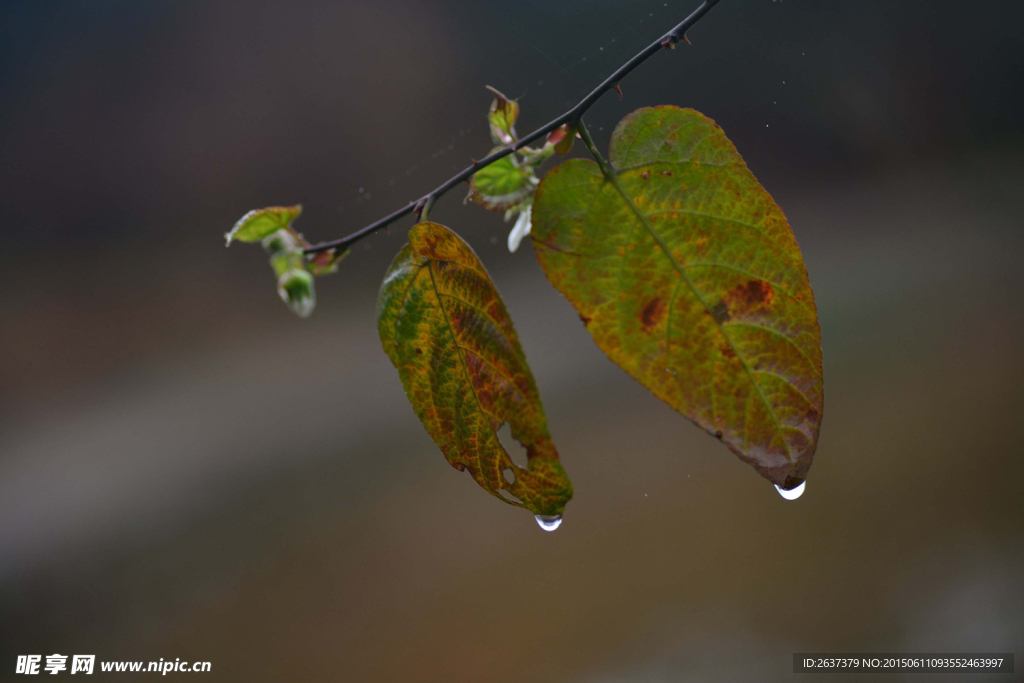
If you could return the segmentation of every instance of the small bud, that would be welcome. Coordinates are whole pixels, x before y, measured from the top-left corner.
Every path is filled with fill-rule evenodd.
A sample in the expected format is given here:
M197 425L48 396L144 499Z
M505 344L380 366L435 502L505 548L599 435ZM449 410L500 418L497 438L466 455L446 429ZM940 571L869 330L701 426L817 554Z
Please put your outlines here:
M491 86L486 86L495 96L488 114L488 120L492 138L495 144L506 145L513 143L516 139L514 126L519 114L519 106L517 102L506 97L499 91Z
M550 144L559 155L564 156L571 151L574 140L574 136L568 125L564 124L550 133L545 144Z
M616 83L614 86L614 89L617 93L621 102L623 99L623 94L620 85Z
M298 241L292 233L286 229L281 229L269 235L262 240L262 245L267 252L273 256L280 253L296 251L300 249Z
M282 275L278 282L278 293L282 300L300 317L305 318L311 314L315 306L315 298L313 276L305 270L289 270Z
M349 250L345 249L340 252L336 249L329 249L323 251L317 252L308 256L307 261L310 272L315 276L320 276L337 272L338 263L347 255Z

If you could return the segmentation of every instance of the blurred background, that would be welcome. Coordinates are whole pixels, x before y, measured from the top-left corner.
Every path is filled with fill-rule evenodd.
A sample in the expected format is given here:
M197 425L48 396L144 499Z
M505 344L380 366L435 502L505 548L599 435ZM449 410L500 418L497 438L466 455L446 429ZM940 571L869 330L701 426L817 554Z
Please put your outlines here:
M319 310L300 321L278 300L266 258L258 247L223 248L223 233L251 207L303 202L298 229L313 241L343 236L426 192L488 150L487 83L520 100L522 133L565 111L619 64L692 11L697 0L413 0L273 2L10 1L0 6L0 261L6 281L0 299L0 680L12 680L17 654L96 654L99 660L207 660L217 681L784 681L798 651L1015 651L1024 643L1024 229L1023 4L1018 2L726 0L689 33L693 45L657 55L587 116L602 147L618 119L637 107L663 103L694 107L717 120L791 219L816 291L824 343L827 409L806 495L792 503L714 440L661 403L602 356L565 300L548 285L527 243L514 255L504 246L509 225L450 192L431 214L463 234L487 264L513 316L543 397L552 433L577 492L557 533L542 533L528 513L495 501L446 462L418 422L377 339L374 310L379 280L405 238L409 219L359 244L336 275L317 281Z

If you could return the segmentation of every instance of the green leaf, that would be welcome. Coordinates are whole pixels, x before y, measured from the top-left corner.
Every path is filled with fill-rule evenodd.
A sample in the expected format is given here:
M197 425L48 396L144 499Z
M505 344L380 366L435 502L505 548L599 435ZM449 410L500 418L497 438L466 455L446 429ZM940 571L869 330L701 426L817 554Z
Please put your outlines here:
M303 318L308 317L315 307L315 292L313 275L307 270L306 258L302 250L306 243L289 228L279 230L265 237L261 243L270 256L270 263L278 279L277 290L280 297L296 314Z
M531 198L535 189L534 176L531 170L518 165L513 154L509 154L476 172L471 179L470 198L488 210L500 212L516 207Z
M519 106L517 102L509 99L496 89L491 86L485 87L495 95L488 114L488 119L493 143L505 146L515 141L516 137L514 126L519 114Z
M282 229L268 235L262 242L263 247L270 256L270 262L275 274L279 277L289 270L305 270L305 259L302 252L303 245L297 237L289 229Z
M497 497L541 515L560 515L573 492L551 439L537 388L504 304L477 256L460 237L439 224L424 221L410 229L409 242L398 254L385 277L378 301L378 329L385 351L398 370L407 395L422 422L453 468L469 471L478 484ZM512 435L527 449L528 468L516 467L500 443L496 433L503 423L510 424ZM508 500L501 494L507 492L522 502Z
M765 477L783 488L792 488L805 479L816 447L823 405L822 355L815 303L800 250L783 213L754 177L718 125L698 112L671 107L643 108L627 116L617 127L610 142L611 180L590 160L569 160L548 174L538 188L532 215L532 238L539 261L551 282L576 308L596 343L609 357L666 403L717 437Z
M312 313L315 306L314 276L305 270L293 269L283 273L279 279L277 288L279 296L298 316L303 318L307 317Z
M260 241L278 230L288 229L294 219L300 215L302 210L301 204L289 207L271 207L250 211L241 218L225 236L227 245L236 240L251 243Z

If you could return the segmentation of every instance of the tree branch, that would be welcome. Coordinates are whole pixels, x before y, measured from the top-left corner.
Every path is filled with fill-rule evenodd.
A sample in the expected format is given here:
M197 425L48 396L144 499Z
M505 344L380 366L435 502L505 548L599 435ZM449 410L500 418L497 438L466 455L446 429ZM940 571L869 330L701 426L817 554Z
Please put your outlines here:
M617 89L620 81L653 55L663 49L672 47L681 40L685 40L685 33L715 6L721 0L705 0L698 8L666 34L652 43L616 70L575 106L552 121L505 147L474 163L419 199L373 223L343 238L310 246L304 249L305 253L314 253L330 249L345 249L361 239L407 215L414 213L424 215L438 198L473 176L476 172L567 124L574 124L609 90Z

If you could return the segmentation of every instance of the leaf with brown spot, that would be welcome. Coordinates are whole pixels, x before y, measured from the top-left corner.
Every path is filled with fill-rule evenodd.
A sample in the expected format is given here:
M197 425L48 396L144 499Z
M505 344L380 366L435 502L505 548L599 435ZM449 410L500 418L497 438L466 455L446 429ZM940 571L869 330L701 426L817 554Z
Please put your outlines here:
M479 485L500 499L542 515L560 515L573 492L550 436L537 388L507 311L491 279L471 248L457 235L439 224L424 221L411 228L408 244L399 252L385 277L378 300L378 329L385 351L398 370L407 395L422 423L455 469L468 470ZM516 467L498 440L497 430L507 421L513 436L527 449L527 468ZM514 502L502 496L502 490L518 499ZM509 469L513 475L511 483L502 475Z
M772 482L789 489L805 479L817 444L823 400L822 360L816 307L799 247L782 211L754 177L720 127L696 111L672 107L643 108L627 116L614 131L610 147L611 177L607 179L595 162L571 159L546 175L534 200L532 238L537 256L550 281L574 305L600 349L665 402L715 436Z

